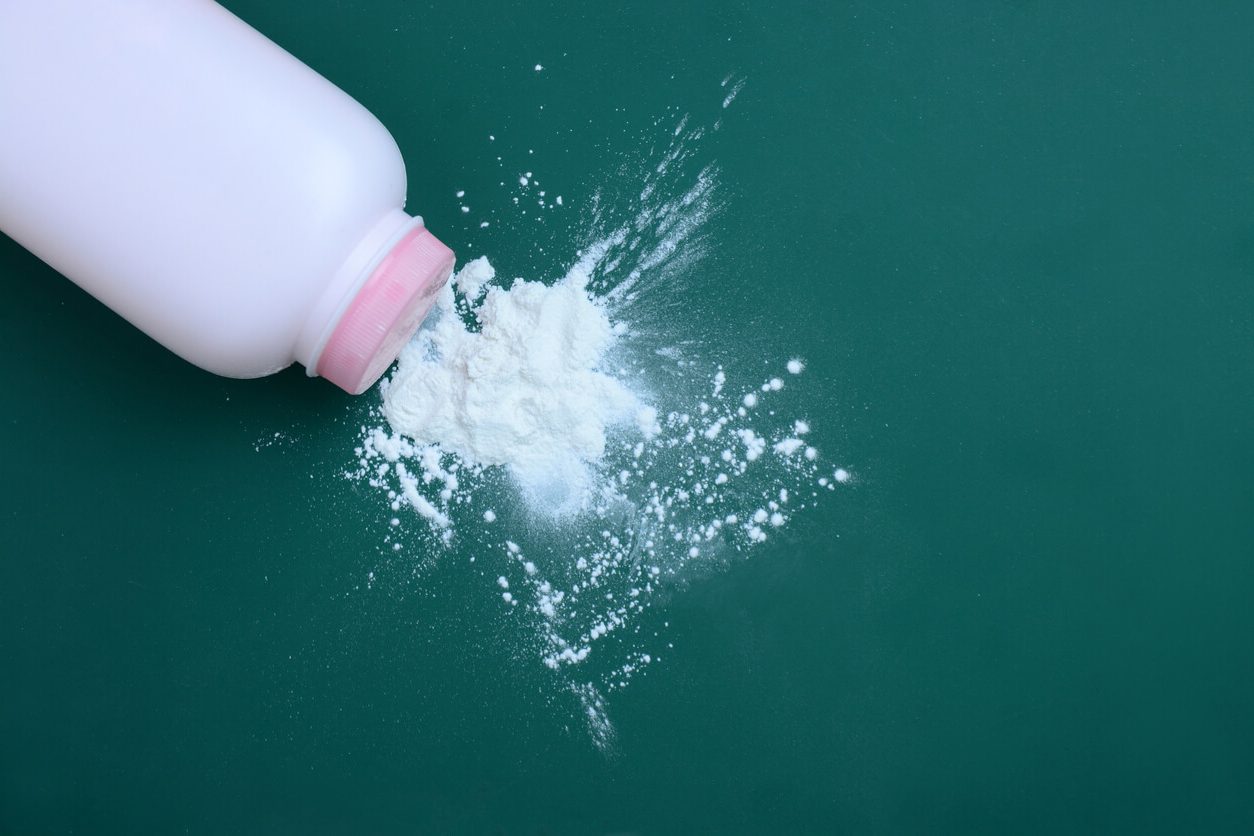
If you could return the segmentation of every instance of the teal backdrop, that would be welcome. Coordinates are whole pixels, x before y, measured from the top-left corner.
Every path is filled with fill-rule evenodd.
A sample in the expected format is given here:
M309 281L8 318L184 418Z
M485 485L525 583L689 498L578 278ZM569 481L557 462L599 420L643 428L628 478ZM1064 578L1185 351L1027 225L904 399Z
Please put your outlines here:
M572 211L683 114L721 123L702 149L719 166L723 211L709 225L713 254L677 293L674 323L704 322L707 355L743 365L800 353L820 446L856 471L855 483L745 559L699 580L648 613L646 627L667 624L674 651L609 701L618 739L602 752L495 629L496 604L452 569L363 580L379 563L379 501L340 478L374 393L355 401L296 369L257 382L214 378L168 353L6 238L0 246L0 831L15 833L416 833L1249 832L1254 826L1254 348L1254 7L1247 3L944 2L513 4L229 0L228 7L362 101L391 129L410 164L410 204L461 255L488 254L518 274L560 274L577 229L502 220L483 230L452 195L496 194L496 155L563 185ZM727 74L746 82L731 108L720 109Z

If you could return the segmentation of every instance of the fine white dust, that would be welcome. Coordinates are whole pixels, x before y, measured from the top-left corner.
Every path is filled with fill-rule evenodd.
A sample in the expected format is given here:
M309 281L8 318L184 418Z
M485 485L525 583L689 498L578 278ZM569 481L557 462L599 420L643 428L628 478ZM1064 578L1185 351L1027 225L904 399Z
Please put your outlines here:
M702 323L659 300L680 294L707 251L709 220L717 210L717 168L696 158L705 129L689 127L686 115L646 167L642 184L625 177L629 199L597 193L578 211L585 243L571 256L559 280L503 278L483 256L464 264L438 299L436 312L402 354L394 374L381 385L382 401L362 433L348 477L374 491L387 506L386 551L419 560L461 559L515 625L516 657L547 670L557 691L574 697L593 742L605 748L615 739L605 699L673 652L663 621L645 615L693 582L770 541L829 492L855 478L814 447L804 393L806 362L782 348L763 374L758 358L702 358L692 337ZM724 80L726 108L745 82ZM517 177L520 187L534 189L538 181L530 170Z

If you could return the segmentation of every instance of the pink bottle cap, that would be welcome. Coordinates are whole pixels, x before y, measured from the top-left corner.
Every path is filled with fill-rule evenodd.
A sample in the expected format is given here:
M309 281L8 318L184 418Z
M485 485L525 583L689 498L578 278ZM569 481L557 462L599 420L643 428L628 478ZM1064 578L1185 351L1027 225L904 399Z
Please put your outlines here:
M422 226L418 226L402 238L387 254L350 303L325 346L317 363L316 373L353 395L364 393L381 377L416 331L430 310L440 289L448 280L454 264L454 253Z

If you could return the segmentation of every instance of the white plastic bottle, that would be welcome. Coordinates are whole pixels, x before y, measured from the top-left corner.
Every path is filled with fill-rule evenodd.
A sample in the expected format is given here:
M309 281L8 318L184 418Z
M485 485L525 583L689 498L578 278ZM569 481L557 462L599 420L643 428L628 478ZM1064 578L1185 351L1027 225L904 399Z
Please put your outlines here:
M211 0L0 0L0 229L164 345L198 366L230 377L260 377L298 362L355 395L372 386L416 329L453 267L453 253L424 228L421 219L405 214L406 171L398 147L383 125L353 99Z

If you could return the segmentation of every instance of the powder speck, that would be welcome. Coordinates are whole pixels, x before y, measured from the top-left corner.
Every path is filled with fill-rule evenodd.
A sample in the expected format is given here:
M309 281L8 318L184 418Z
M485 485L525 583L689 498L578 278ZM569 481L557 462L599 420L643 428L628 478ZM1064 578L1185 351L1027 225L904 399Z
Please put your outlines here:
M495 271L486 257L480 257L464 265L454 276L451 281L452 285L467 299L473 301L479 298L485 285L495 277Z
M775 444L773 449L778 453L787 456L791 456L804 446L804 442L796 438L789 438L780 441Z
M722 103L724 109L730 106L745 84L745 79L739 79L725 97Z

